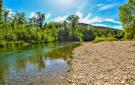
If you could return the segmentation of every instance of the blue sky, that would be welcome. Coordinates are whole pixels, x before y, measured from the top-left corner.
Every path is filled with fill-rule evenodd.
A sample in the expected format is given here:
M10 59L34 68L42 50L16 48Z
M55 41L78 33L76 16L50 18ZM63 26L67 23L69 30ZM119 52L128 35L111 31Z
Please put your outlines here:
M122 28L121 23L119 21L119 6L120 6L128 1L126 0L4 0L4 7L5 7L12 10L11 11L12 13L17 11L20 12L25 12L28 17L30 17L34 15L34 13L39 11L45 13L47 18L47 21L52 21L61 22L69 16L69 15L74 14L78 15L80 18L79 22L84 23L91 24L95 25L102 26L110 27L120 29Z

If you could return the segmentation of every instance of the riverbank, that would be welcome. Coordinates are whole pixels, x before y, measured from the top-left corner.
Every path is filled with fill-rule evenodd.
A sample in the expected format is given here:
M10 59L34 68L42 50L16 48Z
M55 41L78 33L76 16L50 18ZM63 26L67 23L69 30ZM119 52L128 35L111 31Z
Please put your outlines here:
M59 43L81 43L78 41L63 41L49 42L35 42L37 41L33 42L35 41L31 42L28 42L20 41L8 42L4 41L0 41L0 48L6 48L19 47L31 45L36 44L46 44Z
M85 43L81 46L77 48L73 51L73 58L74 58L72 62L72 70L70 73L72 77L71 80L68 81L74 84L71 85L135 85L135 42L133 41L115 41L113 42L103 42L92 44L94 43Z

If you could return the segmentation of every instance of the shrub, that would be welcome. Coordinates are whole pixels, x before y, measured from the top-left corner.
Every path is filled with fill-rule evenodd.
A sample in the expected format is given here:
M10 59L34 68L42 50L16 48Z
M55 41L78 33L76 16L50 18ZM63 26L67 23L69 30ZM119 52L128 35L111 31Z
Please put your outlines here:
M104 41L117 41L117 39L113 37L96 37L94 41L92 42L96 43Z

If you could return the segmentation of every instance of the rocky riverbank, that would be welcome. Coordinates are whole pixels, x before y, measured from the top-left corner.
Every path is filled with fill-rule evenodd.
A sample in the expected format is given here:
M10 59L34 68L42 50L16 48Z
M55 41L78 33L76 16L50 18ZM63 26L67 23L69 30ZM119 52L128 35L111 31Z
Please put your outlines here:
M72 76L71 80L68 81L72 83L72 85L135 85L135 42L133 41L113 41L115 42L110 42L92 43L83 43L85 44L75 49L73 53L74 54L73 56L74 58L72 62L72 70L70 73L71 77Z

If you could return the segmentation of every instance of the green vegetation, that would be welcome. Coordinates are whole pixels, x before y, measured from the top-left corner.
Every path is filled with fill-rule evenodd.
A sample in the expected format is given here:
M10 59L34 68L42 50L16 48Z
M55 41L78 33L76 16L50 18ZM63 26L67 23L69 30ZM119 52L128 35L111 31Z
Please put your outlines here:
M0 17L2 14L2 0L0 0Z
M128 3L127 3L120 7L120 19L123 24L123 26L125 34L125 39L131 39L129 40L134 39L135 39L135 0L129 0Z
M96 43L104 41L117 41L119 39L112 37L96 37L94 41L92 42Z
M2 0L0 0L0 29L2 26Z
M95 40L92 42L98 43L96 42L109 41L115 41L123 39L124 35L124 32L119 30L116 30L112 29L112 30L107 28L105 29L102 28L102 30L100 29L96 30L95 34L96 36Z
M1 16L0 25L0 47L9 47L16 46L33 43L47 43L54 42L73 41L91 41L95 39L97 37L102 37L104 38L101 39L106 39L103 37L109 37L118 39L122 39L124 34L122 31L109 28L102 27L98 27L90 25L79 23L79 17L75 15L72 15L68 17L65 21L60 23L56 22L48 22L50 23L45 22L46 16L44 13L38 12L35 13L35 16L28 18L29 17L25 16L25 13L21 12L16 12L15 14L11 15L10 16L10 11L7 9L2 9L2 0L1 0L0 5L0 12Z

